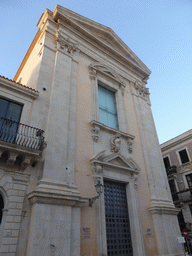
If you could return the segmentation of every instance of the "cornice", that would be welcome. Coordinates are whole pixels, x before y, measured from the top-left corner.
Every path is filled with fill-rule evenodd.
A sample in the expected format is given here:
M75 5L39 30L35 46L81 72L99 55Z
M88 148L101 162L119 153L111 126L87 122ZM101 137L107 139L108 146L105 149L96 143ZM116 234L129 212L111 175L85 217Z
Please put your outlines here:
M93 120L88 124L93 127L98 126L101 130L105 130L113 134L113 135L118 133L119 134L123 137L127 139L131 139L132 140L136 137L132 135L121 131L107 126L97 121Z
M149 77L147 74L147 76L143 76L143 74L129 65L128 67L127 63L121 58L119 58L113 54L109 52L108 52L102 47L81 33L81 29L77 30L73 27L68 24L65 23L61 20L58 21L59 29L62 33L63 31L67 31L69 35L68 36L72 38L79 43L79 48L81 52L87 56L95 61L102 62L104 63L106 59L106 53L108 56L107 61L108 65L110 63L114 67L120 71L121 75L121 76L130 81L135 82L139 78L142 82L146 84Z
M151 72L145 65L129 48L111 29L100 24L90 20L82 16L77 14L70 11L69 13L70 13L75 16L72 18L67 12L68 12L65 8L58 6L54 9L53 15L53 19L58 22L61 23L63 22L73 27L92 41L94 41L103 48L107 50L122 60L123 60L128 64L138 70L142 73L144 77L142 78L145 79L149 76ZM114 40L118 43L121 48L121 50L125 52L124 54L117 51L113 48L106 44L106 43L96 36L89 31L84 24L82 26L82 21L87 22L92 27L97 26L97 27L101 32L103 28L103 33L101 34L107 34L107 38L108 37ZM137 64L135 63L131 60L133 58L136 63L137 61ZM65 15L61 12L65 12ZM125 56L128 55L127 57Z
M28 97L33 98L31 99L35 99L39 96L39 92L34 89L31 88L21 84L15 82L15 81L7 79L7 78L0 76L0 86L3 86L10 90L13 90L19 93L21 93Z
M75 207L83 207L85 204L87 200L85 198L81 197L79 192L78 192L76 187L69 184L63 183L65 182L59 182L46 180L42 180L38 182L38 186L32 191L28 194L28 198L31 204L39 203L46 204L53 204L70 206Z
M138 174L139 172L139 171L132 168L125 167L118 165L102 161L96 160L91 161L92 164L97 164L105 166L108 166L112 168L124 170L132 172Z
M153 216L155 214L160 214L160 215L164 214L169 215L178 215L178 213L182 210L177 208L172 207L158 206L151 206L153 207L149 207L149 210Z
M18 78L21 72L21 71L26 63L31 53L39 38L41 34L41 32L39 29L33 40L25 56L18 69L13 79L13 81L17 81Z
M188 142L191 138L192 140L192 130L190 130L186 132L166 142L160 145L161 151L163 152L169 149L173 149L172 148L179 145L184 142ZM185 135L186 134L188 135Z

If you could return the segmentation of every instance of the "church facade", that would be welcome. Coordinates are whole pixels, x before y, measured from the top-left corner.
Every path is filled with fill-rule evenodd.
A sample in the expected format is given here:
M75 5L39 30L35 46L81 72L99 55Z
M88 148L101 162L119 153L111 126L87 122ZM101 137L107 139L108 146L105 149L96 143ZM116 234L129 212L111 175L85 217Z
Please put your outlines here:
M178 243L177 237L181 236L177 219L178 210L173 204L151 111L149 91L146 85L151 72L142 62L111 29L60 6L56 6L53 12L46 9L37 24L39 29L13 80L0 77L0 130L0 199L1 207L0 246L0 255L37 256L43 255L66 256L99 256L122 255L126 256L183 255L182 245ZM96 193L96 188L100 188L101 192Z

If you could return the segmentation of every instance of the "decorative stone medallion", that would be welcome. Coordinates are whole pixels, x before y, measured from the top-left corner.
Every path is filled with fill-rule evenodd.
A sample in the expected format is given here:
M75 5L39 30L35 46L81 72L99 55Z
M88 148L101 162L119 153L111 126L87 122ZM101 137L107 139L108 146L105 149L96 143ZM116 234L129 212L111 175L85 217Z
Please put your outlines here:
M111 144L111 151L114 152L119 152L121 143L121 135L117 133L118 134L116 134L112 137L110 142Z

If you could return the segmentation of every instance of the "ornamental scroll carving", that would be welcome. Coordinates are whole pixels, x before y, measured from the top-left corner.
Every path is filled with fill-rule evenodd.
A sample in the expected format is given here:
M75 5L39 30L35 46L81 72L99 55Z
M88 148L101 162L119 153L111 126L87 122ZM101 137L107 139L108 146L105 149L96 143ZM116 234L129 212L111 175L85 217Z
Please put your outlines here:
M114 152L119 152L121 144L121 135L117 133L118 134L116 134L112 137L110 142L111 144L111 151Z
M101 174L103 171L103 169L101 165L99 164L94 164L92 168L92 170L94 173L95 174Z
M92 125L90 128L91 132L93 133L92 136L93 141L97 143L98 139L99 139L99 135L100 129L98 126Z
M89 75L91 80L96 80L97 72L96 70L90 67L89 68Z
M133 151L133 140L132 139L128 139L127 142L128 149L129 153L132 153Z
M138 178L137 174L133 174L132 178L133 180L135 189L137 190L138 186Z
M134 86L139 96L140 95L142 97L146 98L147 95L149 95L149 89L144 87L145 86L140 85L137 81L134 83Z
M62 35L57 31L57 36L58 48L59 48L70 55L72 55L76 52L79 51L78 48L79 44L71 42L72 41L68 38L70 37L65 37Z

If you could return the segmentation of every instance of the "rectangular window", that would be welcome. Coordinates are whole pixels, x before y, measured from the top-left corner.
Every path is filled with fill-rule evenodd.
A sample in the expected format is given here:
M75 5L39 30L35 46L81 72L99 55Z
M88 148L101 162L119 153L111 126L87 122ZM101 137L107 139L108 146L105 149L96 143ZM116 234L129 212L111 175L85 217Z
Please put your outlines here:
M169 179L169 184L172 196L174 202L175 201L179 199L177 194L175 194L177 191L174 179L170 180Z
M98 94L99 112L99 121L104 124L112 128L119 129L117 115L116 102L115 97L115 93L111 91L106 89L103 87L99 85L98 88Z
M0 98L0 140L3 141L11 143L14 143L16 137L21 114L22 109L22 105L9 101L5 99Z
M167 157L163 158L163 159L166 170L171 166L170 164L169 157Z
M186 174L186 178L188 183L189 188L192 188L192 173L187 175Z
M182 165L183 164L189 162L189 159L188 154L186 150L187 149L184 149L178 152L181 160Z

